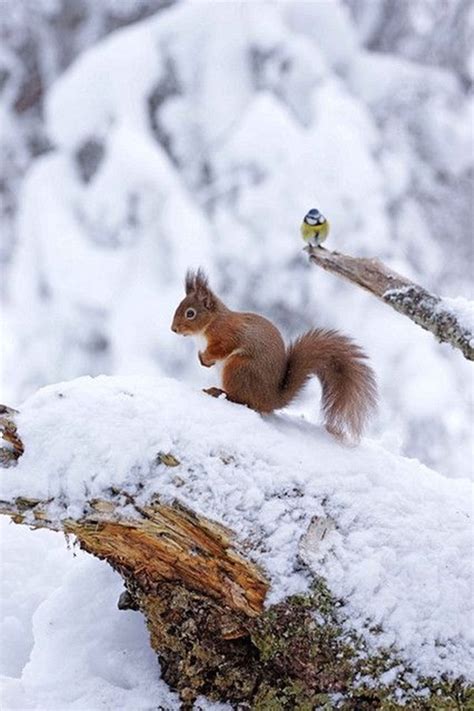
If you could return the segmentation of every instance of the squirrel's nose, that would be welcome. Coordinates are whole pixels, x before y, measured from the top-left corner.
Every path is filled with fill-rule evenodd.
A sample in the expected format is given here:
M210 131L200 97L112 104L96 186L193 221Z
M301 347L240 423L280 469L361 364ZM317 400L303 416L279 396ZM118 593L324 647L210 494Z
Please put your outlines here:
M176 333L178 332L176 326L172 325L171 328L172 331Z

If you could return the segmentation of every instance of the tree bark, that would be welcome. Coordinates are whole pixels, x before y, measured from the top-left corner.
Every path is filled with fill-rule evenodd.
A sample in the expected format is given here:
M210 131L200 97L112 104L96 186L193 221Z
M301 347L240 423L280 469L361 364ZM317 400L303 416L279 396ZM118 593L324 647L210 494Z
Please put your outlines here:
M17 434L17 430L14 418L18 412L12 408L0 404L0 435L10 447L0 447L0 466L9 466L14 463L20 457L24 450L23 444Z
M308 246L309 259L313 263L359 286L377 297L400 313L406 316L422 328L431 332L439 342L447 342L461 351L466 359L474 361L474 333L459 321L455 314L445 306L442 298L431 293L419 285L400 275L375 258L355 258L341 253L329 251L323 247Z

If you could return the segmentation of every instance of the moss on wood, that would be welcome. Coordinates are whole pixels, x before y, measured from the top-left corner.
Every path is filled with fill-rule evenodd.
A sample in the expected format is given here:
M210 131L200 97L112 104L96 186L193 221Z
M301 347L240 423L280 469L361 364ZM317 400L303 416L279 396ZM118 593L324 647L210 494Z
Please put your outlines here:
M419 711L437 710L470 711L474 710L474 689L468 686L463 679L433 679L418 677L408 665L403 663L394 650L382 650L375 654L369 652L362 638L350 630L344 622L344 604L332 597L323 579L315 581L311 595L293 596L270 608L252 624L252 640L259 650L262 667L262 680L251 707L259 711L289 711L293 709L341 709L345 711L394 711L400 709Z
M174 583L164 583L154 594L148 594L130 584L129 593L146 617L153 647L159 655L163 678L180 694L184 709L191 709L198 695L229 703L236 709L251 709L255 711L304 711L340 709L344 711L474 711L474 691L461 679L421 679L389 649L370 655L363 640L344 626L344 606L330 594L322 579L316 581L310 594L293 596L270 607L259 617L250 619L245 615L224 607L206 596ZM385 675L391 672L390 683L383 681Z

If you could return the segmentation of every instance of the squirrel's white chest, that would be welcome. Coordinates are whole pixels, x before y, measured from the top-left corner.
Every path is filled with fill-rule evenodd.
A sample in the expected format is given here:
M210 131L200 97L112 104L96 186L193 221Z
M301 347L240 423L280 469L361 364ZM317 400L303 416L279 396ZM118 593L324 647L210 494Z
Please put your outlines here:
M205 334L197 333L199 334L193 335L193 339L195 340L198 350L198 351L203 352L206 350L207 346L207 338L203 335Z
M216 362L211 368L217 376L218 380L218 384L222 384L222 376L225 363L227 359L223 359ZM204 334L197 334L193 336L197 346L199 352L203 352L207 349L207 339Z

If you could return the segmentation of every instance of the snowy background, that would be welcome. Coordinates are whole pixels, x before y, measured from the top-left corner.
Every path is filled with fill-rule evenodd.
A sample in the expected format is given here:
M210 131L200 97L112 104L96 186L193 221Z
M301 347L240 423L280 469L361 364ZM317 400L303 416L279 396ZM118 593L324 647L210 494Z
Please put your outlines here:
M310 2L168 2L164 0L2 0L0 4L0 296L2 303L2 400L16 406L40 386L85 374L171 375L199 386L210 377L198 365L194 345L170 333L171 314L182 295L182 278L187 266L205 266L217 291L235 308L257 310L276 321L288 338L313 325L336 327L356 337L372 357L381 387L381 408L371 433L390 449L421 460L449 478L472 477L472 368L462 357L364 293L307 264L297 231L307 208L318 206L333 224L328 246L354 255L379 257L395 269L443 296L472 298L472 102L474 15L469 0L314 0ZM11 644L0 668L6 679L7 708L95 708L105 708L122 688L124 707L137 708L146 667L154 679L154 658L147 656L146 633L136 615L108 610L121 582L99 562L71 556L60 538L46 532L33 535L2 523L2 618ZM78 635L87 625L87 604L74 598L81 570L90 595L91 569L96 570L95 592L104 600L104 636L110 647L108 667L94 675L97 656ZM62 646L70 639L71 676L83 680L84 695L65 701L44 665L66 664ZM318 387L314 386L294 409L316 419ZM124 690L118 647L134 661ZM43 564L33 578L31 570L39 559Z

